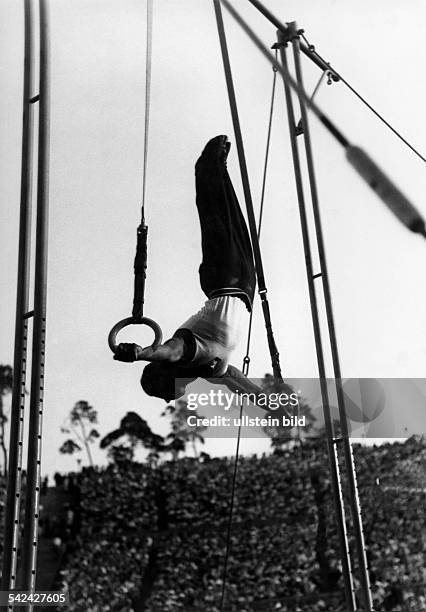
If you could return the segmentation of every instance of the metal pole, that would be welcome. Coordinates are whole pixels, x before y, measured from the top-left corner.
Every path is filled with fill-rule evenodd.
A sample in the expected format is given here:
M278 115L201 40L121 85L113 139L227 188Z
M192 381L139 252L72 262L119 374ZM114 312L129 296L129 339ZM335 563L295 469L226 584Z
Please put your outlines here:
M326 430L327 434L327 444L330 466L332 486L335 506L345 589L346 604L349 612L355 612L356 606L349 547L346 529L345 515L336 449L333 438L333 429L328 394L325 368L317 301L314 283L314 274L312 262L310 242L298 148L294 113L291 90L286 81L283 79L284 85L293 161L302 233L307 277L318 367ZM279 30L278 38L282 63L288 70L285 44L283 35Z
M299 95L299 102L301 111L305 148L316 234L321 271L321 276L330 342L336 387L344 453L349 490L349 495L358 559L358 568L362 588L364 608L369 612L372 608L372 599L361 516L356 479L356 475L348 428L337 343L325 251L315 174L307 109L303 98ZM289 24L295 33L292 39L295 68L299 89L303 91L303 81L300 57L300 47L295 24Z
M33 84L34 62L34 40L32 7L31 0L24 0L24 68L23 91L23 113L20 202L19 244L16 305L14 359L12 401L10 428L8 479L5 513L4 545L1 590L9 590L15 588L20 512L22 463L23 422L24 418L28 320L28 306L30 261L32 178L33 160L33 111L31 97Z
M266 285L254 211L242 136L238 113L235 91L233 83L230 63L222 14L220 0L213 0L219 37L228 95L235 136L247 213L258 287L258 293L261 299L268 344L274 376L277 380L283 381L278 350L274 337Z
M27 474L27 493L26 497L23 550L23 590L34 590L35 586L38 536L38 523L40 480L41 440L44 384L47 280L48 230L49 144L49 97L50 91L48 21L47 0L40 0L40 80L39 93L40 99L39 120L37 213L35 278L34 297L34 325L32 355L32 369Z

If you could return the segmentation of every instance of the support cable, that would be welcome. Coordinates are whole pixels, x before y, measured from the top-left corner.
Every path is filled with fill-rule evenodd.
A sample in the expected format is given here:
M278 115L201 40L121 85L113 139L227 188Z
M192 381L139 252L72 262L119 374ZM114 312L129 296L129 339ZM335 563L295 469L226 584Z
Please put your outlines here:
M260 207L258 226L257 234L259 239L260 237L262 226L266 185L267 171L269 156L271 137L272 125L274 108L277 73L277 49L275 55L275 62L272 67L273 71L273 81L271 99L270 112L268 125L267 140L262 185Z
M227 573L229 557L231 549L231 538L232 526L234 507L236 487L238 468L241 434L243 406L241 402L240 408L236 450L235 456L231 490L231 497L228 520L225 550L225 556L222 577L222 584L220 606L220 612L223 612L225 603L226 585Z
M315 53L322 61L330 66L330 70L357 98L391 131L417 156L424 162L426 163L426 158L412 145L408 142L406 138L391 125L363 96L339 73L320 56L313 45L310 44L301 30L301 36L311 51L314 51Z
M324 79L327 74L330 75L330 73L326 70L324 70L321 75L312 93L310 98L311 102L313 101L319 90L321 85L322 85ZM301 117L296 127L296 131L297 135L302 134L303 132L302 120ZM329 83L331 83L332 82L329 76Z
M257 227L257 237L260 242L263 217L265 193L266 187L267 168L268 166L271 135L272 124L274 108L277 72L277 57L278 49L275 52L275 64L273 67L273 80L268 127L264 167L262 184L260 208L259 217ZM250 351L254 304L250 313L250 314L247 338L246 354L243 360L243 364L242 371L245 376L248 376L250 364Z

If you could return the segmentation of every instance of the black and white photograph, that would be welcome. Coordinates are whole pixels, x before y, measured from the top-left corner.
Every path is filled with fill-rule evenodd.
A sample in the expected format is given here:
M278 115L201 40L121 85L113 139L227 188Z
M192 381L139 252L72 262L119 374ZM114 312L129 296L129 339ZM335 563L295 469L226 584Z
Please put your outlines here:
M423 1L253 0L0 0L0 196L1 200L0 423L0 611L48 609L79 612L426 612L426 190L425 53L426 7Z

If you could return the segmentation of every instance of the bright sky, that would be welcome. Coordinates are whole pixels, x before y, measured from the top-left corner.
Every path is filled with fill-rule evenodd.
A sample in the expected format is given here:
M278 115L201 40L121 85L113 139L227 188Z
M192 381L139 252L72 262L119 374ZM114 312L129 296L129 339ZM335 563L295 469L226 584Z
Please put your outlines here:
M140 215L143 150L145 60L145 4L139 0L54 0L50 1L52 78L49 277L43 471L75 469L75 458L61 457L57 451L63 439L58 429L75 402L84 398L98 410L101 435L116 427L126 411L137 411L160 433L167 433L167 422L159 416L164 402L145 397L139 385L141 365L115 363L105 341L110 327L131 312L135 234ZM154 23L151 116L149 143L147 220L149 227L149 257L145 313L160 323L167 338L205 299L199 287L200 235L194 200L193 164L208 138L225 132L234 141L212 2L208 0L154 0ZM342 370L344 377L423 377L426 358L425 282L426 242L402 227L345 161L342 149L313 117L311 128ZM421 0L380 2L323 0L266 0L267 7L283 21L296 20L320 53L421 152L425 154L424 86L426 7ZM282 83L278 82L262 240L262 247L273 322L285 374L289 377L316 377L317 371ZM0 363L13 363L19 204L23 58L23 2L0 0L0 188L2 201ZM426 217L424 164L355 99L343 84L323 85L315 100L352 142L366 148ZM226 27L254 202L259 202L273 70L224 10ZM254 325L251 375L261 377L270 368L261 312L257 304ZM246 0L231 0L268 47L276 40L275 29ZM243 205L235 145L231 150L228 168ZM312 91L321 73L304 58L305 88ZM212 440L206 446L207 451L233 453L233 441ZM119 338L148 343L149 333L131 329ZM244 441L244 453L269 447L267 441ZM241 365L244 341L232 360ZM105 453L95 450L96 461L104 462Z

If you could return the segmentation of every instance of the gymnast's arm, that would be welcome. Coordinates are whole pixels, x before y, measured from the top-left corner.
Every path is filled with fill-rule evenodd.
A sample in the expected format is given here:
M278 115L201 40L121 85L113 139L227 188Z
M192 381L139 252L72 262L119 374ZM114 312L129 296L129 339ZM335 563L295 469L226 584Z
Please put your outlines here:
M151 346L143 348L134 343L120 343L117 347L116 351L113 359L125 362L142 361L159 361L172 363L180 360L184 355L184 340L179 337L174 337L155 348Z

